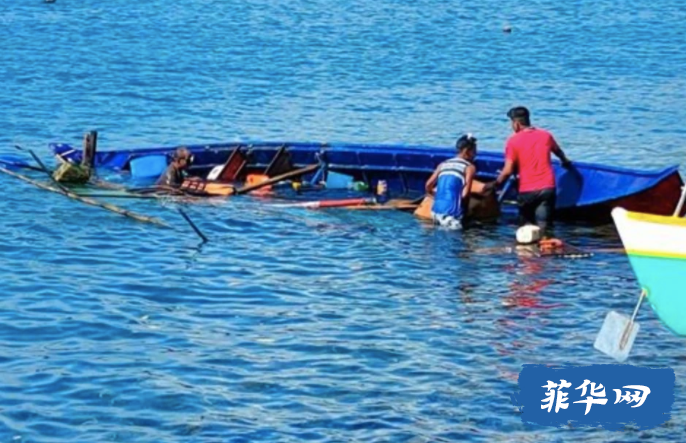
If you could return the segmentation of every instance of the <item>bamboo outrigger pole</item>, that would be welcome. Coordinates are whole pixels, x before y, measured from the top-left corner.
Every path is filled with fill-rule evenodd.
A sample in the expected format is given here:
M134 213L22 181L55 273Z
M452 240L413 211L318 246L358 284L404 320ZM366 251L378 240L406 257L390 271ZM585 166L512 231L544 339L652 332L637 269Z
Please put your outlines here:
M37 155L32 150L23 148L19 146L14 146L20 150L29 152L39 166L37 169L47 174L56 187L51 186L38 182L27 177L0 167L0 171L14 177L31 184L39 188L53 192L58 193L86 204L102 208L141 222L149 223L168 228L171 227L159 219L139 214L120 208L114 205L106 203L101 203L93 199L76 194L57 181ZM208 241L207 237L203 234L191 219L183 210L179 209L179 211L187 223L192 227L195 232L204 242ZM133 198L158 198L151 196L126 196Z
M40 159L30 149L29 152L37 162L45 173L53 180L57 187L46 185L38 182L27 177L0 167L0 171L14 177L31 184L39 188L53 192L58 193L86 204L108 210L141 222L154 224L160 226L169 228L170 226L160 220L132 212L107 203L101 203L95 200L85 197L80 196L69 190L54 180L52 176Z

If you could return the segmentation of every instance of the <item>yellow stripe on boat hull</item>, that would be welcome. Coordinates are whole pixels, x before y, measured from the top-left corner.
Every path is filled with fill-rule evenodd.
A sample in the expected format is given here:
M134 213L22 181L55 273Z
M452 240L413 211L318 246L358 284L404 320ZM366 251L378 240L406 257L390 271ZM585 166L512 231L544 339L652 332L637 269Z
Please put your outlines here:
M671 259L681 259L686 260L686 253L676 253L659 251L651 250L645 250L627 249L626 252L628 255L646 257L662 258Z
M653 223L686 227L686 218L675 217L671 216L663 216L645 213L640 213L628 211L627 210L626 214L628 218L638 221Z

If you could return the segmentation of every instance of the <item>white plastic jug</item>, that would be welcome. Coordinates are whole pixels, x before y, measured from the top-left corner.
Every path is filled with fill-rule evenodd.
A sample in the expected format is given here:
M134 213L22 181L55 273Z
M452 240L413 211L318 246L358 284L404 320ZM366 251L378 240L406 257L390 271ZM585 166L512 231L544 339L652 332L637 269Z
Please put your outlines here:
M537 225L533 225L529 224L521 227L516 231L516 235L517 243L522 244L529 244L534 243L539 241L541 237L541 230Z
M224 167L224 165L219 165L214 167L208 175L206 180L212 181L216 180L218 178Z

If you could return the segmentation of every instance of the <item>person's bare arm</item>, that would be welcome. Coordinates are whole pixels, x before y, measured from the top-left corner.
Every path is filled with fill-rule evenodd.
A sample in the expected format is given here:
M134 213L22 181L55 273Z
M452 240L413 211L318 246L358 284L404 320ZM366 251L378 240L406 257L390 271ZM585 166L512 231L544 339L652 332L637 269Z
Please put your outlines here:
M566 155L555 140L553 140L552 152L559 158L563 165L568 165L572 162L566 157Z
M425 188L426 193L429 195L433 196L434 194L434 188L436 184L439 170L438 171L438 167L433 173L426 183Z
M495 186L498 186L505 182L514 172L514 163L511 159L506 159L504 166L501 172L495 182Z
M515 168L515 160L517 159L517 155L516 148L513 143L511 137L507 142L505 148L504 164L503 168L498 176L495 181L486 184L485 190L490 191L496 190L494 189L499 186L514 174Z
M476 173L476 169L474 165L471 165L466 168L465 175L465 184L463 188L462 194L462 198L465 199L470 195L473 180Z

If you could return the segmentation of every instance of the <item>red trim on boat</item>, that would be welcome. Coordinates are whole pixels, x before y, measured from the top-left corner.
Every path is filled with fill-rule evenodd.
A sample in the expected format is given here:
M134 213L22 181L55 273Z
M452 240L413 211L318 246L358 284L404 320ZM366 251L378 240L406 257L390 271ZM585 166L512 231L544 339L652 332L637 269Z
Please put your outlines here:
M619 206L629 211L649 213L652 214L669 216L673 215L679 201L681 194L682 181L678 173L674 173L654 187L646 190L637 194L625 197L613 202L605 203L610 211L615 207ZM685 210L682 210L682 216Z
M614 200L593 205L560 209L557 212L557 218L568 220L585 220L601 222L612 222L611 211L616 207L621 207L629 211L640 212L658 215L673 215L681 195L681 189L683 182L677 170L654 186L641 192ZM686 206L682 211L682 217L686 212Z

